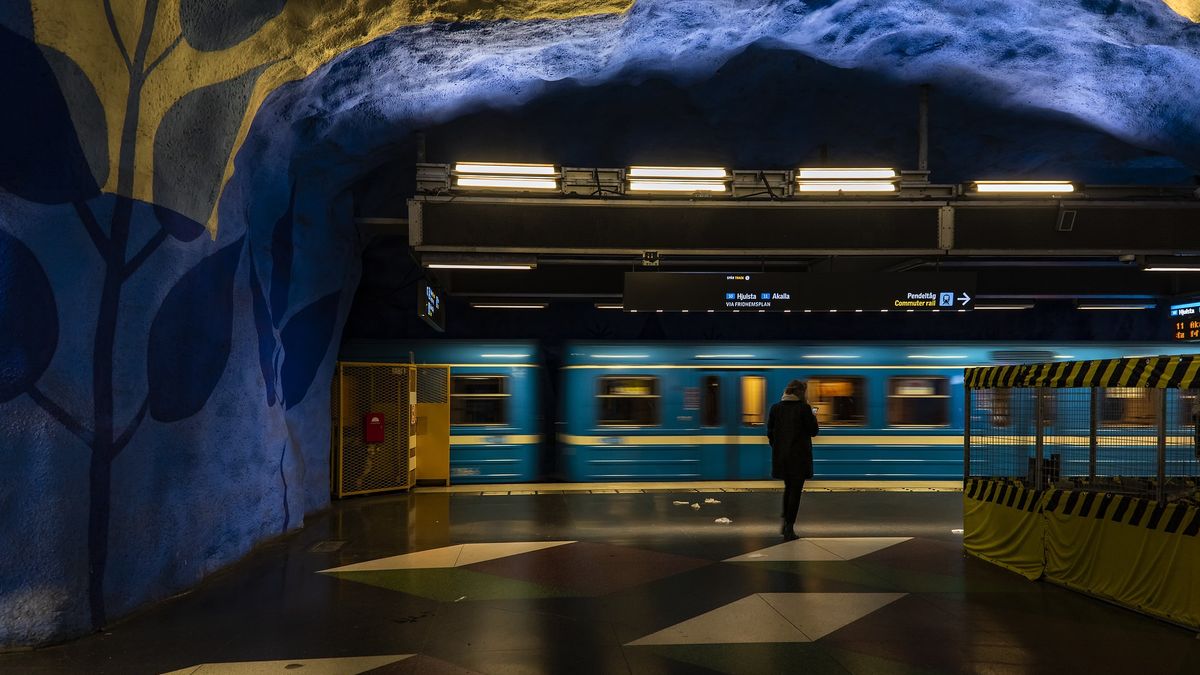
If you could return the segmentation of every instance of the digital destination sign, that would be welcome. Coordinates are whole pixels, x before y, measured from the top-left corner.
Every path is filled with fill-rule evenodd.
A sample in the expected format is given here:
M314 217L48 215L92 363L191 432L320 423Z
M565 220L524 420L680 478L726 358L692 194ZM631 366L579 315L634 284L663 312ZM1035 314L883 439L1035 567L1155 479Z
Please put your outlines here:
M801 311L946 311L974 309L976 276L968 273L905 273L883 274L823 273L719 273L627 272L625 276L624 309L630 311L794 312Z
M444 333L445 321L445 308L440 290L430 284L425 279L418 284L418 316L436 330Z
M1184 303L1170 305L1169 318L1171 327L1172 337L1175 341L1195 341L1200 340L1200 301L1192 300Z

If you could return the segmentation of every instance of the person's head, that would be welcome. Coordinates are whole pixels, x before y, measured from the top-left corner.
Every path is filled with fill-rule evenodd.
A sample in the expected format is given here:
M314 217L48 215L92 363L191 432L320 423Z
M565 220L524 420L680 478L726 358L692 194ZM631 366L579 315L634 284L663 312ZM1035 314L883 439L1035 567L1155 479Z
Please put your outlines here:
M804 381L797 379L792 379L786 386L784 394L794 396L802 400L806 398L807 385Z

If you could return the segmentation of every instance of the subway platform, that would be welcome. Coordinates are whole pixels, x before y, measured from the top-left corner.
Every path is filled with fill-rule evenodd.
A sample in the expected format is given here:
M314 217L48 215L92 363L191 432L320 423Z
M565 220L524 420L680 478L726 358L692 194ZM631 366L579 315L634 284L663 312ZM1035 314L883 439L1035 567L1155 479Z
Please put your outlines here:
M777 529L780 492L773 483L534 485L418 489L412 493L341 501L297 533L268 544L185 595L163 602L100 633L57 647L0 655L0 673L167 673L192 675L270 673L856 673L1200 673L1200 641L1193 632L1045 583L1034 582L965 555L962 546L962 495L945 485L811 484L801 504L800 541L783 543Z

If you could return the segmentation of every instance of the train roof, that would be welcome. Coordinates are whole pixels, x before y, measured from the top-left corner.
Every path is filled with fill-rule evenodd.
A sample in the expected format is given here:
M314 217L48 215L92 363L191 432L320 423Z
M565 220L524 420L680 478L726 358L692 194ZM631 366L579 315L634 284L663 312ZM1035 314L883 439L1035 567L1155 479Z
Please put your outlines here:
M961 367L1007 363L1034 363L1058 360L1083 360L1120 357L1188 354L1198 352L1196 345L1138 342L1120 343L1073 342L837 342L754 343L694 342L572 342L565 344L563 366L648 365L744 365L748 367L781 366L900 366Z
M416 341L394 340L355 340L344 343L339 351L339 360L349 362L403 363L471 365L535 365L540 362L539 347L537 341L521 340L424 340Z

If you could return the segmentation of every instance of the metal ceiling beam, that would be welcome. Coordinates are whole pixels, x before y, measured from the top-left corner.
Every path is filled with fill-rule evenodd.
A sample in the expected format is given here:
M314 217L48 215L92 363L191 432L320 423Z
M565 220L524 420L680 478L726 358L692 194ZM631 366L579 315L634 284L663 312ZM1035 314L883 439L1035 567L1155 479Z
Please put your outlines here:
M1138 197L1118 200L982 200L966 197L950 200L865 199L806 201L766 201L650 199L546 199L420 196L409 201L409 240L414 249L424 252L561 254L572 255L637 255L648 250L671 255L765 256L887 255L1073 256L1164 255L1200 252L1200 201Z

